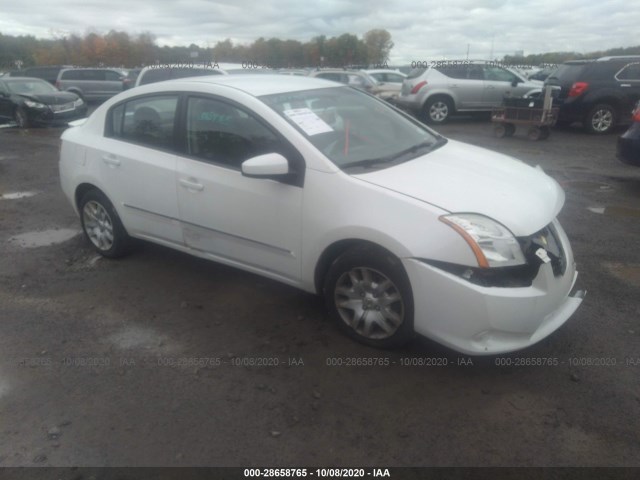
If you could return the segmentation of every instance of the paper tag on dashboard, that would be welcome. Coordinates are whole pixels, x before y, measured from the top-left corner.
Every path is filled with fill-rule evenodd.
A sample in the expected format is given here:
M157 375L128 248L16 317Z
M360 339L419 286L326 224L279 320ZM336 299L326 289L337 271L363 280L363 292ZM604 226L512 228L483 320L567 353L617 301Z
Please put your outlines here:
M547 252L544 248L540 248L534 253L545 263L549 263L551 260L547 253Z

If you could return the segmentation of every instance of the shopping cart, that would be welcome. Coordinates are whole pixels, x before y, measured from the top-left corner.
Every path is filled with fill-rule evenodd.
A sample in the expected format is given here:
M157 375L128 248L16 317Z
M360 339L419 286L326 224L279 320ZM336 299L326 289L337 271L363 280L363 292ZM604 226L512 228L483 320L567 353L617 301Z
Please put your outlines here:
M507 136L512 136L516 130L516 125L530 126L527 135L530 140L543 140L549 137L550 133L550 127L554 125L558 118L558 107L552 107L554 87L548 86L544 88L542 98L505 98L501 107L492 109L491 121L496 124L494 130L495 135L499 138Z

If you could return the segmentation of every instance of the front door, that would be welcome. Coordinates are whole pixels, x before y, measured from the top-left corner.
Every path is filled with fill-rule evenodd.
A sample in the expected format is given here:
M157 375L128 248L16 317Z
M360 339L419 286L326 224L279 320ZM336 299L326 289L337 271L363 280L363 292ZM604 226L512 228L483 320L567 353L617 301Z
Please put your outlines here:
M186 153L177 159L177 185L179 209L186 245L208 254L213 258L252 270L273 274L290 283L297 283L300 275L302 186L270 179L250 178L241 175L241 163L249 158L266 153L281 153L290 160L290 168L303 173L303 162L286 142L262 122L243 108L214 97L192 96L187 99L185 127L186 131Z

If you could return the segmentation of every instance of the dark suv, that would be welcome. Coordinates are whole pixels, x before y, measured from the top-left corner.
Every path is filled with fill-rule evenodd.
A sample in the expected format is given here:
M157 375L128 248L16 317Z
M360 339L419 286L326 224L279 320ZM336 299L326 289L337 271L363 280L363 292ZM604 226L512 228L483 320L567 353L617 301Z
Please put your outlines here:
M29 67L22 70L9 73L10 76L25 77L31 77L40 78L47 81L53 85L55 85L59 72L63 69L68 68L72 68L72 66L66 65L51 65L47 66L43 66Z
M616 125L629 123L634 105L640 98L640 56L626 56L622 57L603 57L596 60L583 60L569 61L562 64L546 79L545 83L562 87L554 104L560 107L559 123L569 124L575 122L581 122L587 131L594 133L609 133Z

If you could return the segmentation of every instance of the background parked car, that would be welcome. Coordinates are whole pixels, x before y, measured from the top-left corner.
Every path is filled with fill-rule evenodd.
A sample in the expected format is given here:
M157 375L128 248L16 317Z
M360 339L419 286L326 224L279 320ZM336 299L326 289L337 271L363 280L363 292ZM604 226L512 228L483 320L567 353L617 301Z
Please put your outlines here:
M103 68L74 68L72 69L64 69L59 72L57 81L55 83L56 87L62 91L68 91L74 93L82 98L86 101L103 101L124 90L123 82L126 77L124 70Z
M397 97L399 92L399 88L393 84L380 84L371 76L363 70L322 69L313 71L308 76L334 81L355 87L364 90L381 98L387 100Z
M401 94L397 99L398 105L411 111L427 122L437 124L445 122L454 112L476 112L491 111L492 108L500 106L505 96L521 97L534 92L539 92L543 82L529 81L515 71L489 62L479 61L448 61L439 66L414 69L404 81Z
M145 67L141 70L135 81L135 86L144 85L173 79L190 77L195 76L200 76L226 74L224 70L218 68L179 66L158 66L154 65Z
M640 98L640 56L627 56L623 57L603 57L596 60L583 60L569 61L562 64L546 79L545 84L560 86L560 91L554 105L559 106L559 123L581 122L586 130L591 133L610 133L618 124L625 124L631 121L631 113L635 104Z
M399 71L394 70L378 69L372 70L363 70L368 74L375 79L378 83L385 83L398 84L401 86L407 75Z
M136 80L142 69L140 68L137 68L133 69L128 69L127 74L123 80L123 89L125 90L134 87L135 85Z
M67 68L74 68L70 65L52 65L50 66L45 66L29 67L22 70L10 72L9 76L22 77L30 77L39 78L45 80L55 86L60 70Z
M67 122L87 116L87 104L74 93L66 92L61 92L47 82L41 79L26 77L1 77L0 82L0 117L5 121L15 121L19 127L26 128L33 124L50 124Z
M640 166L640 102L638 102L633 112L632 119L632 124L626 132L618 138L617 149L617 156L622 162L637 166Z
M543 81L547 79L558 67L556 66L549 66L551 67L547 67L540 69L533 73L528 76L529 81L530 80L534 80Z

